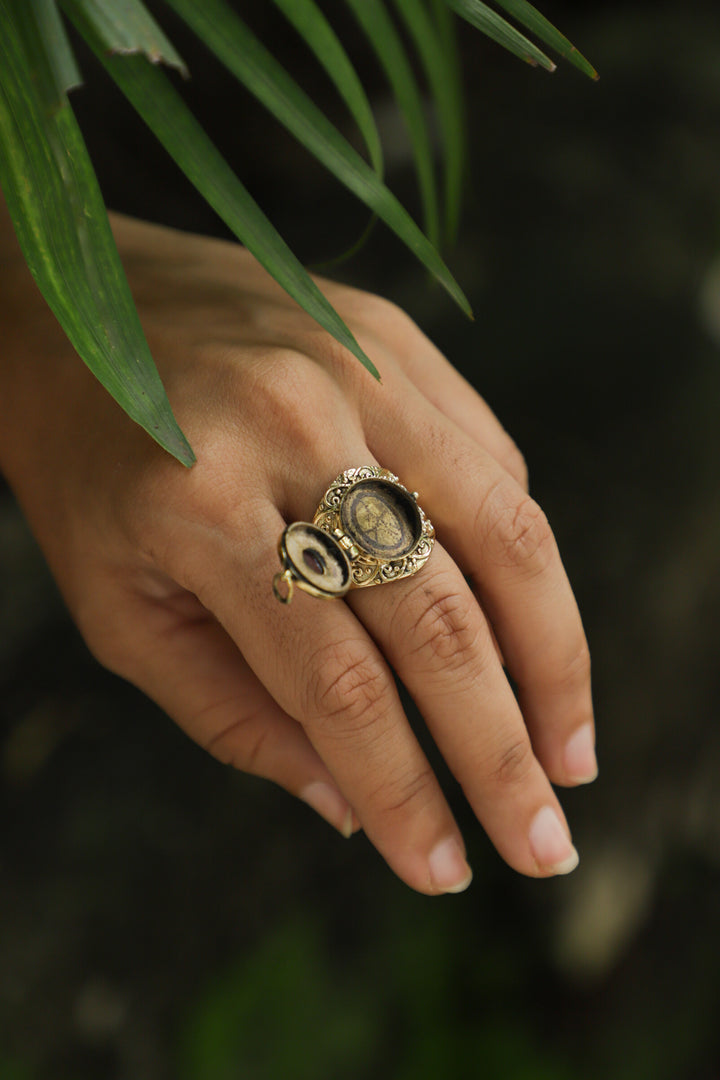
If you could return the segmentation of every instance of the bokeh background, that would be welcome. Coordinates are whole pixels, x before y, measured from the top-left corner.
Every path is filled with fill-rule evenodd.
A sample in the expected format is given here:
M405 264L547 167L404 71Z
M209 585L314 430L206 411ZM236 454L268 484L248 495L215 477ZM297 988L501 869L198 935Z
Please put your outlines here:
M564 64L553 77L524 66L472 31L462 33L471 157L461 238L448 259L474 305L477 321L468 324L381 226L360 255L335 275L400 302L480 389L527 455L533 491L551 519L580 602L593 654L601 772L595 786L562 795L582 862L571 878L541 882L523 880L500 862L436 754L432 755L466 836L475 881L467 894L431 899L416 895L394 878L362 835L346 842L283 791L219 767L137 692L98 668L75 631L11 495L0 495L0 1080L434 1080L438 1075L510 1080L715 1080L720 1076L720 731L720 439L720 10L713 1L545 3L540 6L585 51L602 75L595 85ZM365 225L366 214L158 9L194 75L184 92L237 170L305 263L318 264L351 244ZM111 207L173 225L218 233L218 224L82 51L87 86L73 97ZM387 141L390 184L414 211L417 204L407 146L381 76L342 5L326 4L372 94ZM237 6L343 127L347 121L319 72L271 6L246 2Z

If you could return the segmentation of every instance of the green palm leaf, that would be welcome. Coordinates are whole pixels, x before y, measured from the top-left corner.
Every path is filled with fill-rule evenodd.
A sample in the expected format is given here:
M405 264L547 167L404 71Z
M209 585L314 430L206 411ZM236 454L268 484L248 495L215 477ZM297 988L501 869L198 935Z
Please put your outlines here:
M425 231L432 244L437 246L439 242L439 220L438 199L431 143L426 121L423 101L402 41L381 0L346 0L372 46L387 76L405 122L411 141L422 202Z
M53 3L28 4L23 0L0 0L0 171L0 180L25 258L40 289L80 356L129 416L180 461L189 466L195 459L173 416L143 334L112 235L100 191L83 140L65 93L65 80L77 81ZM54 47L55 63L48 60L48 41L62 42Z
M189 465L195 459L173 416L142 331L116 249L97 182L65 92L81 80L54 0L0 0L0 180L25 256L40 287L78 353L127 413L182 462ZM314 52L347 105L367 146L368 165L223 0L166 0L213 52L297 139L401 238L469 315L469 304L433 245L439 235L439 214L432 149L420 92L404 45L382 0L346 0L373 45L407 122L416 162L428 239L382 181L382 148L368 99L347 54L315 0L274 0ZM377 375L355 339L205 134L157 64L160 60L187 74L182 60L141 0L59 0L110 73L198 190L273 276L311 315ZM444 220L449 235L457 226L464 151L461 92L451 10L527 61L553 70L552 60L482 0L392 0L418 54L435 102L444 155ZM526 0L495 0L522 25L591 77L598 77L588 61Z
M39 34L42 44L44 58L51 70L54 87L50 92L54 95L58 106L62 104L66 92L82 84L82 77L78 68L61 18L56 5L56 0L35 0L35 12L34 29L30 30L26 24L26 34ZM26 21L29 13L25 13ZM22 31L22 21L19 26Z
M377 214L401 238L469 316L471 312L469 303L435 248L372 169L350 145L248 28L222 0L166 0L170 5L233 73L341 182Z
M87 17L93 24L99 37L105 42L108 49L114 54L142 54L153 63L161 62L176 68L184 75L188 74L186 65L153 17L148 11L141 0L84 0L83 7Z
M447 4L459 15L516 56L533 65L538 65L549 71L554 71L556 66L543 52L497 13L479 0L446 0Z
M384 169L383 150L371 106L363 86L343 46L326 18L314 0L273 0L310 48L330 79L349 110L363 138L371 165L379 178L383 179ZM365 244L377 221L377 216L373 213L367 225L357 240L343 253L315 266L317 272L326 272L355 255Z
M164 74L140 54L120 56L113 53L109 39L102 37L103 23L94 19L96 3L85 0L62 0L63 8L126 96L179 166L228 226L290 295L343 345L349 349L375 377L379 378L377 369L358 344L355 338L232 171Z
M557 30L535 7L525 0L496 0L496 3L504 9L541 40L595 81L598 77L597 72L568 39Z
M440 3L433 19L422 0L395 0L395 4L414 42L424 68L434 101L443 151L442 160L444 167L444 219L445 233L449 243L454 241L458 228L465 155L465 133L463 99L459 71L459 61L452 23L453 15L444 3Z
M382 177L384 170L382 146L370 103L363 86L345 50L328 21L314 0L273 0L308 45L329 76L356 123L365 143L371 163L378 176Z
M448 5L462 17L519 57L532 64L537 64L552 72L556 65L538 48L481 0L444 0ZM597 72L568 39L563 35L527 0L494 0L498 5L507 11L542 41L558 52L591 78L598 79Z

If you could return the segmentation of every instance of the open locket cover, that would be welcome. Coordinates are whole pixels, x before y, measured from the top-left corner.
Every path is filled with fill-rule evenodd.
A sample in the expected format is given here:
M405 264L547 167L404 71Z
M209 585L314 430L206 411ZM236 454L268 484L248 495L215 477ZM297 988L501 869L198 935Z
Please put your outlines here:
M396 580L417 572L428 557L434 540L434 529L417 504L416 497L384 470L369 466L361 469L349 470L336 480L324 497L312 522L294 522L285 528L279 541L279 553L289 593L287 598L276 592L279 599L290 600L292 584L317 597L334 598L344 596L351 587L363 587Z

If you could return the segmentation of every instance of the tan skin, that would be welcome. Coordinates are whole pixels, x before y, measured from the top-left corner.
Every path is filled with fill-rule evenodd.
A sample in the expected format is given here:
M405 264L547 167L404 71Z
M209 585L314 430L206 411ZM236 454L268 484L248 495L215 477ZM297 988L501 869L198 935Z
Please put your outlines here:
M114 217L113 226L144 327L177 418L196 451L198 463L189 471L172 460L120 411L75 355L39 295L22 261L1 208L0 466L13 487L85 640L101 662L141 688L218 760L275 781L312 805L345 834L361 826L400 879L424 894L459 891L470 882L463 840L439 785L404 715L390 670L395 670L414 697L440 750L502 858L523 874L544 877L570 870L577 860L553 786L586 782L595 776L588 651L576 605L546 518L527 494L523 459L488 407L399 308L374 296L328 282L322 286L383 375L381 385L296 306L246 251L237 246ZM309 518L330 481L346 467L378 462L398 474L432 519L440 539L424 570L404 582L350 593L346 601L322 601L298 592L288 608L275 601L270 584L278 566L276 543L285 522ZM499 658L495 640L520 691L515 699Z

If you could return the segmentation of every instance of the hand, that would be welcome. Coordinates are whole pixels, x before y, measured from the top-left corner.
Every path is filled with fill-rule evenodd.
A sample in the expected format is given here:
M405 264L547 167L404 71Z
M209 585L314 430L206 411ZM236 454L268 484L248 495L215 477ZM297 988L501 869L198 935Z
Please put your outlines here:
M381 385L296 306L248 254L237 246L116 218L113 224L143 324L174 410L199 459L190 471L177 464L126 418L76 358L24 271L15 269L0 302L5 354L0 369L0 464L13 485L82 634L100 661L141 688L217 759L273 780L304 799L346 834L360 824L395 872L424 894L461 890L470 882L463 841L438 783L405 718L390 669L394 669L415 699L441 752L500 854L515 870L538 877L569 871L578 859L552 785L588 782L596 773L587 645L574 599L546 518L527 494L523 459L488 407L400 310L377 297L327 282L322 286L383 375ZM376 463L391 469L419 498L440 540L423 570L405 581L350 593L345 601L322 601L298 592L288 608L276 602L270 583L279 566L275 545L286 521L310 519L328 484L347 467ZM517 701L506 678L495 641L518 688Z

